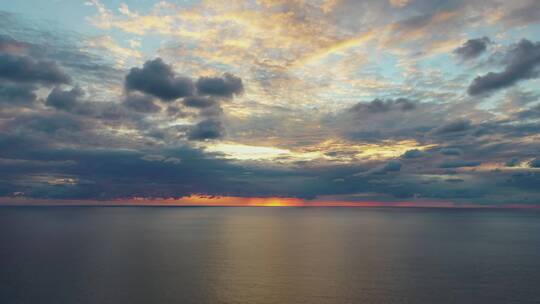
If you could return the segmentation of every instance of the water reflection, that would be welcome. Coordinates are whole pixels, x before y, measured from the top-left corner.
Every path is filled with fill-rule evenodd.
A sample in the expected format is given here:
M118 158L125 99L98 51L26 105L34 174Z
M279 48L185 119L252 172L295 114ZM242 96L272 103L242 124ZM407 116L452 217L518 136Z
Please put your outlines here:
M0 303L458 303L533 303L540 298L535 282L540 279L540 214L515 211L470 211L413 209L297 208L0 208Z

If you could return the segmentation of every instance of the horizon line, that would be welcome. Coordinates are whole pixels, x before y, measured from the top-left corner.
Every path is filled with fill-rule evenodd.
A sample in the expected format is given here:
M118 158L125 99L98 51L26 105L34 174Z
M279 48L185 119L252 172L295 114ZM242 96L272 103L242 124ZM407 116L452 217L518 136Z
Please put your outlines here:
M540 205L518 204L509 203L499 204L488 204L460 203L445 201L370 201L324 200L318 199L310 200L287 197L246 197L224 196L191 195L180 198L142 198L138 197L132 198L103 200L87 199L42 199L22 197L0 197L0 207L26 206L60 207L335 207L374 208L412 208L465 209L540 209Z

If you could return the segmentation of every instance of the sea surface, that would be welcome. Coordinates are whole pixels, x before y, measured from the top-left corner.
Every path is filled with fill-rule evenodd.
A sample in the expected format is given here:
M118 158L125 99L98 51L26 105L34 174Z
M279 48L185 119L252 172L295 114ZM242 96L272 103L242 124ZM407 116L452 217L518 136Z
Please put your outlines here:
M540 303L540 211L506 210L324 208L138 207L0 207L0 303L61 304L204 303L273 303L278 304L315 303Z

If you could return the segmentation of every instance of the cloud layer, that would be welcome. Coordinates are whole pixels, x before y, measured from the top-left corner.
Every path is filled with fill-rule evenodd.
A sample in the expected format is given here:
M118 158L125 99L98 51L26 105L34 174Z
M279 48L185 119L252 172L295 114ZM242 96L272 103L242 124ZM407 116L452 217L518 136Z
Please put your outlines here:
M457 204L515 204L536 205L540 203L540 94L538 90L540 68L539 13L538 1L347 1L253 1L135 4L116 6L96 0L92 0L83 5L66 8L69 14L84 16L78 24L67 19L53 21L46 11L22 19L17 4L0 6L0 197L61 200L125 200L187 197L191 195L296 198L311 201L446 203Z

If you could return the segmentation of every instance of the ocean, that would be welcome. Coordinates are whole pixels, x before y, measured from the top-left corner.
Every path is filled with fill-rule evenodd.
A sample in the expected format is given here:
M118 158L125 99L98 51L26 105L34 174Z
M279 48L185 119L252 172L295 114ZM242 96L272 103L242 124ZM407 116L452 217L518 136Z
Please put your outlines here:
M540 303L540 212L523 210L430 209L417 208L213 207L0 207L0 303L72 304L173 303L266 303L271 304L320 303Z

